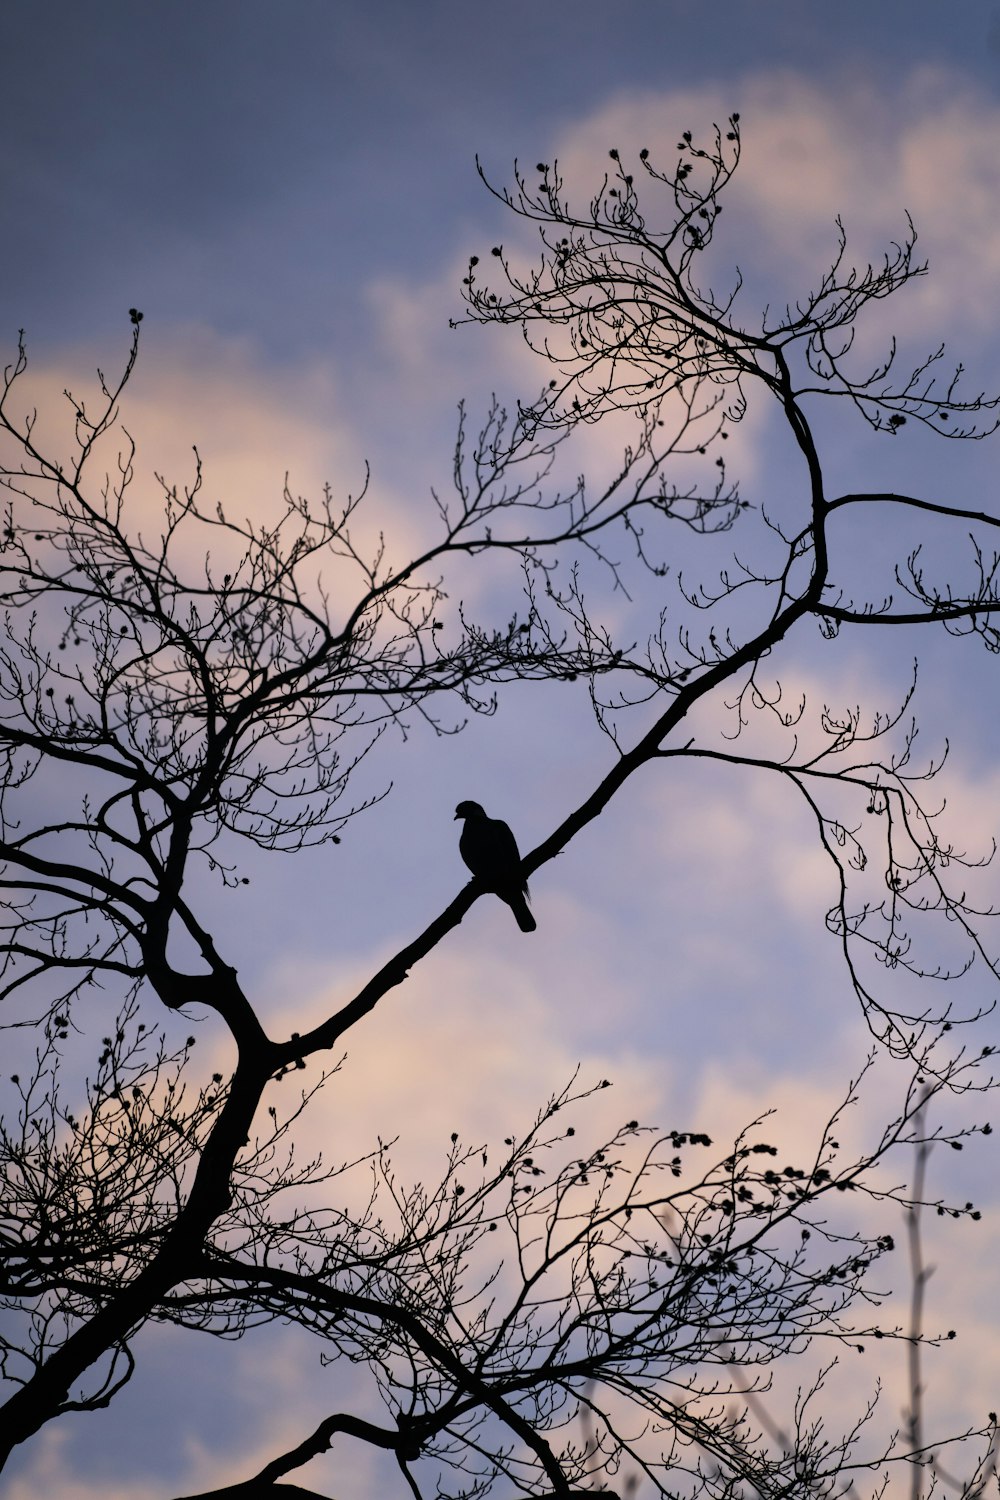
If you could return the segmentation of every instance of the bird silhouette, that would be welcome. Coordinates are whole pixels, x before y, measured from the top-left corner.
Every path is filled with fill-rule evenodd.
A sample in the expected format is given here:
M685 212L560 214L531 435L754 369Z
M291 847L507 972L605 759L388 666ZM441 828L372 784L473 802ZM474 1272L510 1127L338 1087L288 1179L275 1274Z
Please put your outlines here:
M472 801L462 801L456 809L455 818L464 820L459 846L462 858L474 876L481 880L484 886L511 907L520 929L524 932L534 931L537 925L527 904L528 886L521 873L521 861L515 837L506 822L488 817L481 805Z

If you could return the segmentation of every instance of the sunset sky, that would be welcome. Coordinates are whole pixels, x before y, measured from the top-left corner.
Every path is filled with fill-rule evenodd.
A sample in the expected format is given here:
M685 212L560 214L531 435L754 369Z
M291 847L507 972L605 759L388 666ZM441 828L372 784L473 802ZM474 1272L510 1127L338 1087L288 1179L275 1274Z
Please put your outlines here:
M122 417L138 444L137 489L155 510L156 473L183 484L198 446L210 495L257 515L282 492L356 494L371 466L367 521L398 561L434 529L432 489L448 490L458 401L477 419L491 396L530 398L548 375L504 329L450 327L469 255L526 239L475 172L502 186L517 161L563 161L572 180L599 182L610 148L673 155L678 136L740 113L744 153L715 252L740 265L755 302L792 303L829 264L839 214L858 255L879 255L913 215L931 275L873 313L872 327L919 354L946 340L972 391L1000 388L1000 7L969 0L956 10L915 0L709 0L510 1L490 7L451 0L229 0L68 3L14 0L0 28L6 130L0 174L4 251L0 330L6 365L26 329L32 398L54 433L62 388L80 391L125 360L131 305L144 311L142 356ZM397 1134L400 1173L434 1172L453 1129L476 1145L521 1128L573 1072L614 1083L577 1127L594 1138L629 1117L727 1139L772 1107L774 1135L797 1142L821 1126L863 1064L871 1041L823 920L836 891L806 810L762 773L680 761L648 768L531 885L538 932L524 938L500 902L485 900L347 1041L348 1061L305 1126L304 1141L342 1158ZM471 797L513 826L523 852L543 840L607 773L613 755L581 684L504 689L496 714L440 739L420 724L381 743L358 787L392 794L347 827L341 845L297 856L246 856L251 884L231 894L204 883L206 920L276 1037L316 1025L442 909L464 884L454 804ZM155 1328L137 1339L138 1374L106 1412L64 1418L24 1449L0 1489L8 1500L160 1500L244 1479L352 1392L304 1337L275 1328L236 1344ZM1000 829L996 661L976 641L846 630L831 648L810 623L772 665L794 703L896 708L919 651L920 754L952 750L940 784L956 846L983 849ZM931 1164L932 1192L976 1199L986 1223L932 1223L927 1323L960 1336L927 1364L928 1428L961 1428L1000 1406L997 1134ZM874 435L847 406L817 415L830 493L878 488L995 511L997 446ZM776 422L760 407L731 435L728 466L751 506L792 504L805 478ZM376 1459L349 1444L290 1478L344 1500L389 1500ZM842 1412L882 1374L890 1430L903 1403L903 1350L890 1347L831 1399ZM859 1140L878 1125L905 1076L884 1063L851 1120ZM656 626L644 591L602 605L635 640ZM843 569L876 569L884 532L863 542L845 534ZM205 1060L231 1061L217 1020L192 1016ZM471 602L503 624L519 604L494 582ZM963 1004L991 1004L988 974L969 975ZM690 729L719 745L720 705ZM607 459L600 434L585 434L580 464ZM1000 903L997 869L978 878L977 893ZM975 1045L1000 1042L993 1016L976 1031ZM972 1120L989 1118L991 1099L963 1104ZM654 715L629 720L636 740Z

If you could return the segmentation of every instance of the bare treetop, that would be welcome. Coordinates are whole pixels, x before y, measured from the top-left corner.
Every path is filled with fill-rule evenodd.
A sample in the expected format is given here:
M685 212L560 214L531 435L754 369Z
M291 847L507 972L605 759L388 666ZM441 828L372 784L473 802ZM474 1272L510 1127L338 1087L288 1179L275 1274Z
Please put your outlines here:
M995 1005L1000 968L993 908L975 885L994 848L956 848L931 784L941 760L916 758L916 677L887 708L816 706L782 680L781 649L802 632L938 627L1000 647L1000 516L987 505L880 491L829 495L811 398L839 395L877 432L895 435L911 418L950 438L990 433L1000 397L964 396L938 350L897 376L894 347L876 367L859 367L851 343L863 314L921 274L912 226L876 265L851 266L846 239L811 293L745 324L739 271L713 283L706 266L741 145L737 115L704 146L684 132L672 167L614 149L587 208L572 208L555 163L491 192L541 231L541 261L530 271L497 245L492 290L470 259L464 321L516 324L546 367L537 395L506 407L495 398L477 427L461 409L449 491L427 504L437 539L402 564L358 515L378 502L367 482L345 499L284 492L265 520L207 500L198 453L186 488L163 478L158 524L133 499L137 447L119 421L140 347L139 310L121 376L70 402L74 456L59 459L14 407L28 358L23 335L0 398L1 481L8 495L0 549L0 853L4 899L0 1026L32 1028L38 1047L1 1127L0 1372L13 1388L0 1416L0 1464L62 1414L103 1408L134 1374L136 1334L152 1321L233 1338L275 1321L309 1332L321 1362L348 1361L360 1392L231 1492L250 1500L331 1447L359 1441L394 1457L403 1494L573 1496L636 1474L663 1496L820 1495L892 1462L927 1463L930 1445L869 1439L870 1406L839 1436L814 1419L823 1379L804 1386L786 1428L762 1425L755 1402L770 1364L822 1346L836 1354L915 1334L883 1320L871 1270L892 1254L893 1236L851 1215L857 1203L978 1219L974 1205L886 1185L882 1164L933 1139L960 1149L988 1124L924 1124L935 1096L975 1099L995 1082L974 1024ZM336 1081L336 1063L280 1112L264 1092L329 1051L456 928L481 895L498 891L529 931L525 882L574 842L645 766L663 776L692 759L770 777L805 807L829 876L828 926L851 1002L902 1081L875 1137L854 1154L841 1148L837 1112L815 1145L786 1160L758 1121L704 1166L705 1131L628 1122L597 1146L579 1144L570 1118L601 1087L555 1090L528 1130L496 1147L464 1147L457 1131L435 1186L400 1184L384 1141L353 1163L295 1156L295 1124ZM345 824L390 790L379 766L393 731L453 732L470 712L490 714L507 683L579 680L589 694L607 758L603 773L522 858L510 829L474 803L463 847L471 878L446 907L312 1027L286 1013L271 1037L263 982L217 945L199 868L235 886L241 843L272 853L338 843ZM730 480L723 445L753 400L775 413L801 459L800 486L780 513ZM886 596L872 598L860 548L842 545L887 506L911 527L942 525L966 548L966 566L903 546ZM204 1012L236 1058L231 1071L189 1083L190 1047L163 1039L163 1010ZM491 568L501 605L480 621L453 591L454 571ZM569 470L581 436L601 422L621 441L607 474ZM982 1439L968 1495L986 1482L997 1419L989 1413L956 1438ZM63 1059L99 1031L101 1048L83 1083L66 1082ZM359 1170L370 1184L360 1210L352 1185Z
M481 283L473 256L464 286L472 320L520 324L528 344L560 372L547 410L561 410L563 401L590 420L629 406L645 412L667 394L678 399L706 436L744 415L752 383L759 380L790 414L797 399L814 393L847 396L874 429L896 431L910 417L949 437L985 437L997 427L997 397L959 394L960 366L942 375L943 347L932 351L909 375L898 372L895 342L876 366L860 369L852 354L856 321L865 310L928 271L915 257L917 237L912 221L878 264L852 265L844 227L838 217L838 253L812 290L777 312L769 307L747 321L739 267L721 267L728 290L720 291L704 278L719 271L719 254L709 268L704 259L716 236L723 195L741 160L738 114L704 146L685 130L673 165L661 168L644 147L630 164L615 147L609 151L611 163L584 211L568 200L558 164L537 163L534 175L515 165L514 188L495 188L479 166L487 188L518 216L539 225L542 253L537 268L521 273L499 245L492 250L504 277L501 292Z

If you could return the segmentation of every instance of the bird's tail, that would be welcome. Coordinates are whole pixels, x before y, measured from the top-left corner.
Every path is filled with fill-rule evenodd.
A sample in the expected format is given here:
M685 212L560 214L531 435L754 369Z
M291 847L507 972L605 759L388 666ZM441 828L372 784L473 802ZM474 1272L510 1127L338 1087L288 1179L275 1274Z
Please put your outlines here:
M536 930L537 924L530 910L525 896L520 893L509 902L521 932L531 932Z

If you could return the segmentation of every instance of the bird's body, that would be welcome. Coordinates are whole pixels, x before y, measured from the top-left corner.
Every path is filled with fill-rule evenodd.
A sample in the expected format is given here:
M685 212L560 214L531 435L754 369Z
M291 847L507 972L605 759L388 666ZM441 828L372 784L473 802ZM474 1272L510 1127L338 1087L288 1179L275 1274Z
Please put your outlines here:
M464 801L457 806L455 818L464 820L459 847L462 858L474 876L481 880L484 886L511 907L520 928L524 932L535 931L536 923L527 904L528 886L521 873L521 861L515 837L506 822L489 818L479 803Z

